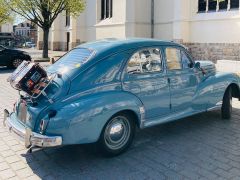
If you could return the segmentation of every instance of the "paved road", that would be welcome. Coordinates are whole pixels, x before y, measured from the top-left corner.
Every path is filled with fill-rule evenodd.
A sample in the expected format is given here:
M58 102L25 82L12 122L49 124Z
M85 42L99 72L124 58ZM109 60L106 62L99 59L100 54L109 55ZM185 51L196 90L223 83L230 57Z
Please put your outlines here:
M75 179L150 179L240 179L240 103L235 99L233 117L230 121L220 119L220 111L205 113L178 121L143 130L137 133L134 143L130 150L124 154L115 158L107 159L92 151L92 146L71 146L37 151L31 154L28 154L21 143L11 135L0 125L0 179ZM6 79L11 71L0 69L0 121L3 117L2 111L5 107L11 110L12 105L17 97L17 93L6 83Z

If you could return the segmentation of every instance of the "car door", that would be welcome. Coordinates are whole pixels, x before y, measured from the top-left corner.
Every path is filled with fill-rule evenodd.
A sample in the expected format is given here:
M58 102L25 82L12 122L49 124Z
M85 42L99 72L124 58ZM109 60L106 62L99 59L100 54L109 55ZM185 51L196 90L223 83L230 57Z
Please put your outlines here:
M145 119L153 119L157 117L166 115L166 114L170 113L170 96L169 87L164 68L163 63L163 59L162 52L161 48L157 48L147 48L136 51L131 56L126 66L123 78L123 89L137 96L142 102L144 106L145 110Z
M165 56L167 71L167 75L169 83L170 89L171 103L171 110L172 112L177 111L192 111L194 107L192 102L194 98L199 80L196 75L195 70L193 67L193 63L189 56L182 47L171 47L171 46L165 48Z

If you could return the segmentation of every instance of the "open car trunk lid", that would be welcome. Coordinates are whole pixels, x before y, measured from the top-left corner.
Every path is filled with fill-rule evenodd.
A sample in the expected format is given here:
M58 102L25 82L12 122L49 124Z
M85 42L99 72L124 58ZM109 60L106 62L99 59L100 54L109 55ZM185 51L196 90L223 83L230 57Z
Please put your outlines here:
M44 91L47 96L45 96L42 94L37 98L36 99L32 99L28 96L26 94L22 95L16 103L15 106L14 110L15 114L15 117L19 122L32 129L34 129L36 123L41 120L42 117L46 114L45 110L50 106L60 99L64 97L68 93L70 86L71 83L69 79L66 75L62 75L61 77L57 77L57 75L55 78L49 86Z

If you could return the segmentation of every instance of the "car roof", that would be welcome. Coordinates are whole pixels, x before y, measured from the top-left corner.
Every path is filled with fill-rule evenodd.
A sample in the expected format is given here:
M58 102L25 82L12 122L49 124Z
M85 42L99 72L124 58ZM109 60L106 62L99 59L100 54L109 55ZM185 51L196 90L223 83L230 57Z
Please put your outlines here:
M76 69L76 71L69 71L72 73L67 75L70 77L70 76L74 77L78 76L80 72L84 70L107 57L112 55L118 53L132 49L138 49L146 47L157 46L173 46L184 47L179 44L169 41L164 41L152 39L139 38L135 38L119 39L112 38L108 39L105 39L87 43L82 44L78 46L71 50L75 50L83 48L88 49L92 51L91 58L82 65L81 68Z
M108 38L109 39L104 39L92 42L86 43L76 47L77 48L86 48L94 50L97 54L98 53L106 51L109 53L109 51L117 52L126 50L134 48L138 48L150 46L166 45L171 46L180 46L184 48L186 47L171 41L165 41L153 39L139 38L128 38L124 39Z

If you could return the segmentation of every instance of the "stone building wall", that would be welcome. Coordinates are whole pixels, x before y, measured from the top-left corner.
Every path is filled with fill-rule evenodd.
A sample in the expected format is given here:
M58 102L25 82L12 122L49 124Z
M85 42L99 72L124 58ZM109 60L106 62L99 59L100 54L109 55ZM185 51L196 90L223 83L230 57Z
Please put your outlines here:
M38 41L37 44L37 49L39 50L43 50L43 41ZM49 48L47 49L51 50L51 44L53 43L49 42L48 41L48 46Z
M217 60L235 60L240 61L240 43L182 43L187 47L188 47L191 54L195 60L210 60L216 63Z

